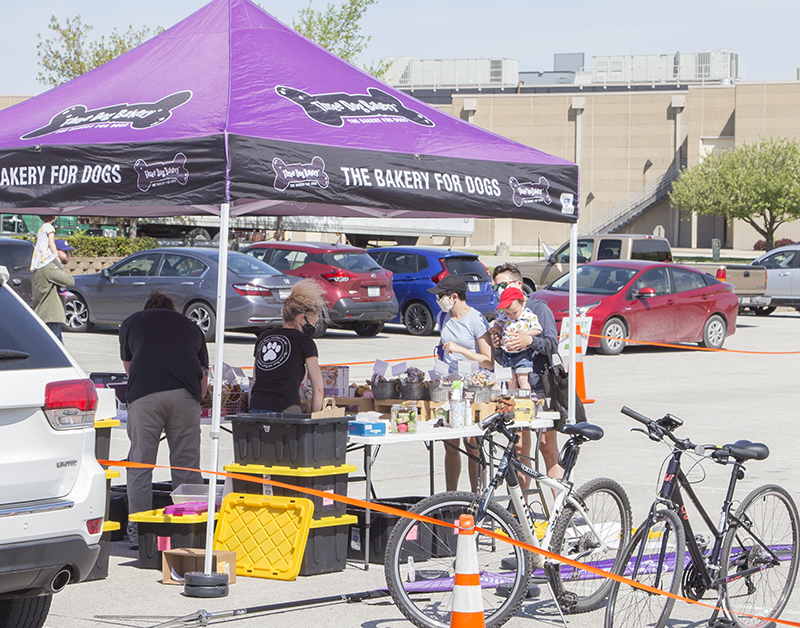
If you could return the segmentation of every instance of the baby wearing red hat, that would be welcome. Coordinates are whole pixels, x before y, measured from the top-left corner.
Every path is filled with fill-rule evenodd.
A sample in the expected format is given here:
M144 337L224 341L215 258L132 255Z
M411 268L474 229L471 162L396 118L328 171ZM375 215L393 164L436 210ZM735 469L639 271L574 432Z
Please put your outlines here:
M510 336L519 333L524 333L532 335L541 335L542 328L536 315L525 306L526 301L525 296L520 289L511 287L504 290L497 308L497 315L490 329L491 335L498 334L501 338L501 365L512 369L513 374L509 384L510 388L530 389L529 375L532 371L533 363L533 351L529 348L513 351L509 350L508 341Z

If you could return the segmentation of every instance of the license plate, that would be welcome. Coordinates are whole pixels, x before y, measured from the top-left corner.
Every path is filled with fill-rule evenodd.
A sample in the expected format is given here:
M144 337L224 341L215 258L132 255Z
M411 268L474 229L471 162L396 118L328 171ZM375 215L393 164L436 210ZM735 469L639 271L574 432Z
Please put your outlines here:
M289 289L281 289L278 291L279 297L281 300L285 300L289 297L291 290Z
M479 292L480 290L480 283L478 282L468 282L467 285L467 290L470 292Z
M368 286L367 289L367 295L370 297L379 297L380 295L380 287L378 286Z

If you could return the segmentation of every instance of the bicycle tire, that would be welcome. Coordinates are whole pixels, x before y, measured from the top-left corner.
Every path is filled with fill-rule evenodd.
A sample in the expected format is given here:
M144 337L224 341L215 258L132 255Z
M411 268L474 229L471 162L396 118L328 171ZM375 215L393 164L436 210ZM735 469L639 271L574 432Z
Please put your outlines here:
M597 478L586 483L575 491L574 496L583 507L594 529L601 535L605 549L573 505L568 502L555 522L549 551L576 561L616 573L622 561L622 557L631 535L631 509L628 497L622 486L608 478ZM561 607L564 612L575 614L592 611L602 606L612 585L613 580L561 563L548 571L548 577Z
M794 586L798 568L798 512L792 497L785 489L776 485L765 485L755 489L745 497L735 514L736 518L746 523L747 527L735 525L727 532L722 546L721 571L722 576L735 576L738 570L768 565L770 557L752 537L754 535L775 552L781 560L780 566L765 568L747 576L728 582L725 586L725 607L734 623L741 628L764 628L776 626L774 622L747 616L756 615L767 618L777 618L786 606ZM747 553L746 561L741 560L743 550Z
M681 583L686 551L685 536L681 522L673 511L662 509L656 512L652 523L648 528L646 520L636 531L626 549L618 573L630 579L674 594L678 593ZM605 615L605 628L664 628L669 618L676 599L645 591L614 580L610 590ZM633 574L640 547L644 543L643 561L637 573Z
M452 528L405 518L396 524L390 536L385 553L384 568L387 585L394 602L407 619L420 628L448 628L450 623L457 534ZM499 627L514 615L526 596L532 571L531 554L518 547L476 532L478 552L478 566L481 582L485 623L487 628ZM475 494L466 492L447 492L432 496L418 503L410 512L456 524L461 514L474 514L478 498ZM476 526L495 531L518 540L524 540L524 534L520 526L508 511L497 503L491 503L484 519L476 522ZM501 559L514 555L521 568L513 571L503 570L500 565Z

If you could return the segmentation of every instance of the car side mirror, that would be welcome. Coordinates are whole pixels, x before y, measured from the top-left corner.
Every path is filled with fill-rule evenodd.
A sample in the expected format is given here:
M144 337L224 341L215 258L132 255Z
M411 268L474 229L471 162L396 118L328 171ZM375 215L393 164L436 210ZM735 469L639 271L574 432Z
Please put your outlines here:
M644 287L639 290L634 294L635 298L647 298L656 296L656 292L654 288L648 287Z
M108 279L110 279L110 272L108 268L105 268L101 270L101 274L103 278Z

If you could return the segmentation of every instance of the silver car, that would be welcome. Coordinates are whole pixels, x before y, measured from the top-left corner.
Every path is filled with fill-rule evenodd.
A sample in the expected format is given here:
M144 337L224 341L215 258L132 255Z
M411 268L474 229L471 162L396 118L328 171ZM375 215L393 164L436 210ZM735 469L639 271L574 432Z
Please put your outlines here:
M767 289L765 294L771 297L771 302L769 307L754 308L755 314L764 316L770 314L779 306L791 307L800 310L800 244L793 244L774 249L754 260L751 264L767 267Z
M161 288L175 300L180 311L195 321L204 332L207 340L213 341L216 327L215 301L217 292L218 250L203 248L159 248L132 254L100 273L75 276L75 286L69 290L65 305L68 331L88 331L95 324L120 324L131 314L141 309L152 289ZM228 252L226 329L257 332L263 329L282 326L281 308L291 289L300 279L283 274L262 261L240 253Z

